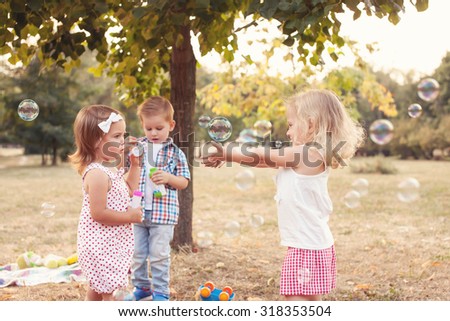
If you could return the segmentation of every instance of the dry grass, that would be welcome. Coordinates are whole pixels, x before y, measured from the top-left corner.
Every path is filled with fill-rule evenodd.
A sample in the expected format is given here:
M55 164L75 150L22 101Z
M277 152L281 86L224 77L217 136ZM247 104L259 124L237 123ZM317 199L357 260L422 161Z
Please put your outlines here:
M399 170L396 175L354 174L348 169L334 171L329 179L330 191L335 207L330 224L335 237L338 260L338 288L324 299L329 300L450 300L450 241L450 192L448 181L450 166L449 162L413 161L392 161ZM196 290L203 282L211 280L218 286L229 285L235 289L236 300L279 300L278 280L285 249L279 245L275 203L273 197L275 190L272 178L276 171L268 169L253 169L257 179L255 187L243 193L234 187L233 176L243 168L234 167L217 169L195 168L193 239L202 231L212 232L214 245L206 248L187 249L173 254L171 271L174 300L194 300ZM43 256L52 253L64 256L70 256L76 249L76 230L81 201L80 178L67 164L55 168L30 165L40 161L29 158L24 166L10 166L19 164L20 156L0 157L0 165L9 164L0 170L0 185L2 189L0 207L0 266L14 261L19 254L30 249ZM11 287L0 289L0 300L83 300L85 292L85 284L71 283L67 284L47 284L30 287ZM359 209L347 209L342 200L355 178L365 177L370 183L369 195L365 196ZM413 203L401 203L396 198L396 186L405 177L414 177L421 182L421 198ZM224 233L224 225L231 220L237 220L241 226L239 238L229 238ZM40 216L40 207L43 202L53 202L56 206L56 215L50 218ZM249 222L253 214L264 216L265 222L260 228L253 228Z

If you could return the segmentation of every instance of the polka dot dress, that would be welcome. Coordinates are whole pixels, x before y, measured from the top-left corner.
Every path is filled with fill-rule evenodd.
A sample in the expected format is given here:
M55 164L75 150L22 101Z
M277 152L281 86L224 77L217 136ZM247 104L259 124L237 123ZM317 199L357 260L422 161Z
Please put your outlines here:
M104 225L93 220L91 216L89 196L83 188L83 203L78 226L78 236L77 241L78 257L80 266L89 283L90 288L99 293L112 293L114 290L128 285L128 274L134 249L134 237L132 225L128 224L112 226ZM107 208L121 212L125 212L129 203L129 195L127 186L123 178L124 171L122 169L115 173L102 165L97 163L93 163L88 165L83 175L83 181L87 172L93 169L99 169L106 173L110 179L111 183L111 187L107 195Z

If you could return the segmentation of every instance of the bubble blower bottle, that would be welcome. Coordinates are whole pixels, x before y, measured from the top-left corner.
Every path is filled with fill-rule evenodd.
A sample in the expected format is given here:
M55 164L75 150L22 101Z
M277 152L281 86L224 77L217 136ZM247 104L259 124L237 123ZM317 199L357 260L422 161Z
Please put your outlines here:
M141 202L143 194L141 191L137 190L136 189L133 193L133 194L132 198L130 202L130 206L133 208L138 208L141 204ZM144 214L142 214L142 219L144 219Z
M132 208L136 208L140 206L143 194L141 191L137 190L136 189L133 193L132 199L131 200L130 205Z
M163 184L159 184L159 185L152 182L153 186L153 191L154 189L153 196L156 198L161 198L167 194L166 190ZM154 167L153 167L149 169L149 174L150 180L153 175L158 169Z

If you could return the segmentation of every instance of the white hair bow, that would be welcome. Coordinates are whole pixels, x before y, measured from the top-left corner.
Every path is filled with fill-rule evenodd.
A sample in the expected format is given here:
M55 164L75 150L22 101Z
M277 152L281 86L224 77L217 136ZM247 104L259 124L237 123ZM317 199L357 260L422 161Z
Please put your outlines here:
M104 121L98 124L98 125L100 128L105 134L109 132L110 128L112 123L114 123L123 119L122 116L116 113L112 112L107 120Z

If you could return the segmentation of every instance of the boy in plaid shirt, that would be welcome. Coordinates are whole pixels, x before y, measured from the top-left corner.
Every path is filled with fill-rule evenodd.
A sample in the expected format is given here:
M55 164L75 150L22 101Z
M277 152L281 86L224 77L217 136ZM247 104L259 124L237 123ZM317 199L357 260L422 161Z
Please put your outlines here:
M143 153L143 162L141 170L139 188L144 196L141 204L143 209L144 221L139 224L134 224L135 248L131 270L132 274L131 279L135 288L132 297L126 298L132 300L168 301L170 297L169 283L170 279L170 245L173 235L174 227L178 220L179 208L177 192L187 187L190 179L190 174L186 157L169 136L175 125L173 118L174 111L170 102L163 97L155 96L144 101L138 108L137 112L146 136L138 139L139 147ZM157 185L164 186L165 192L160 192ZM150 263L152 279L149 278L148 263Z

